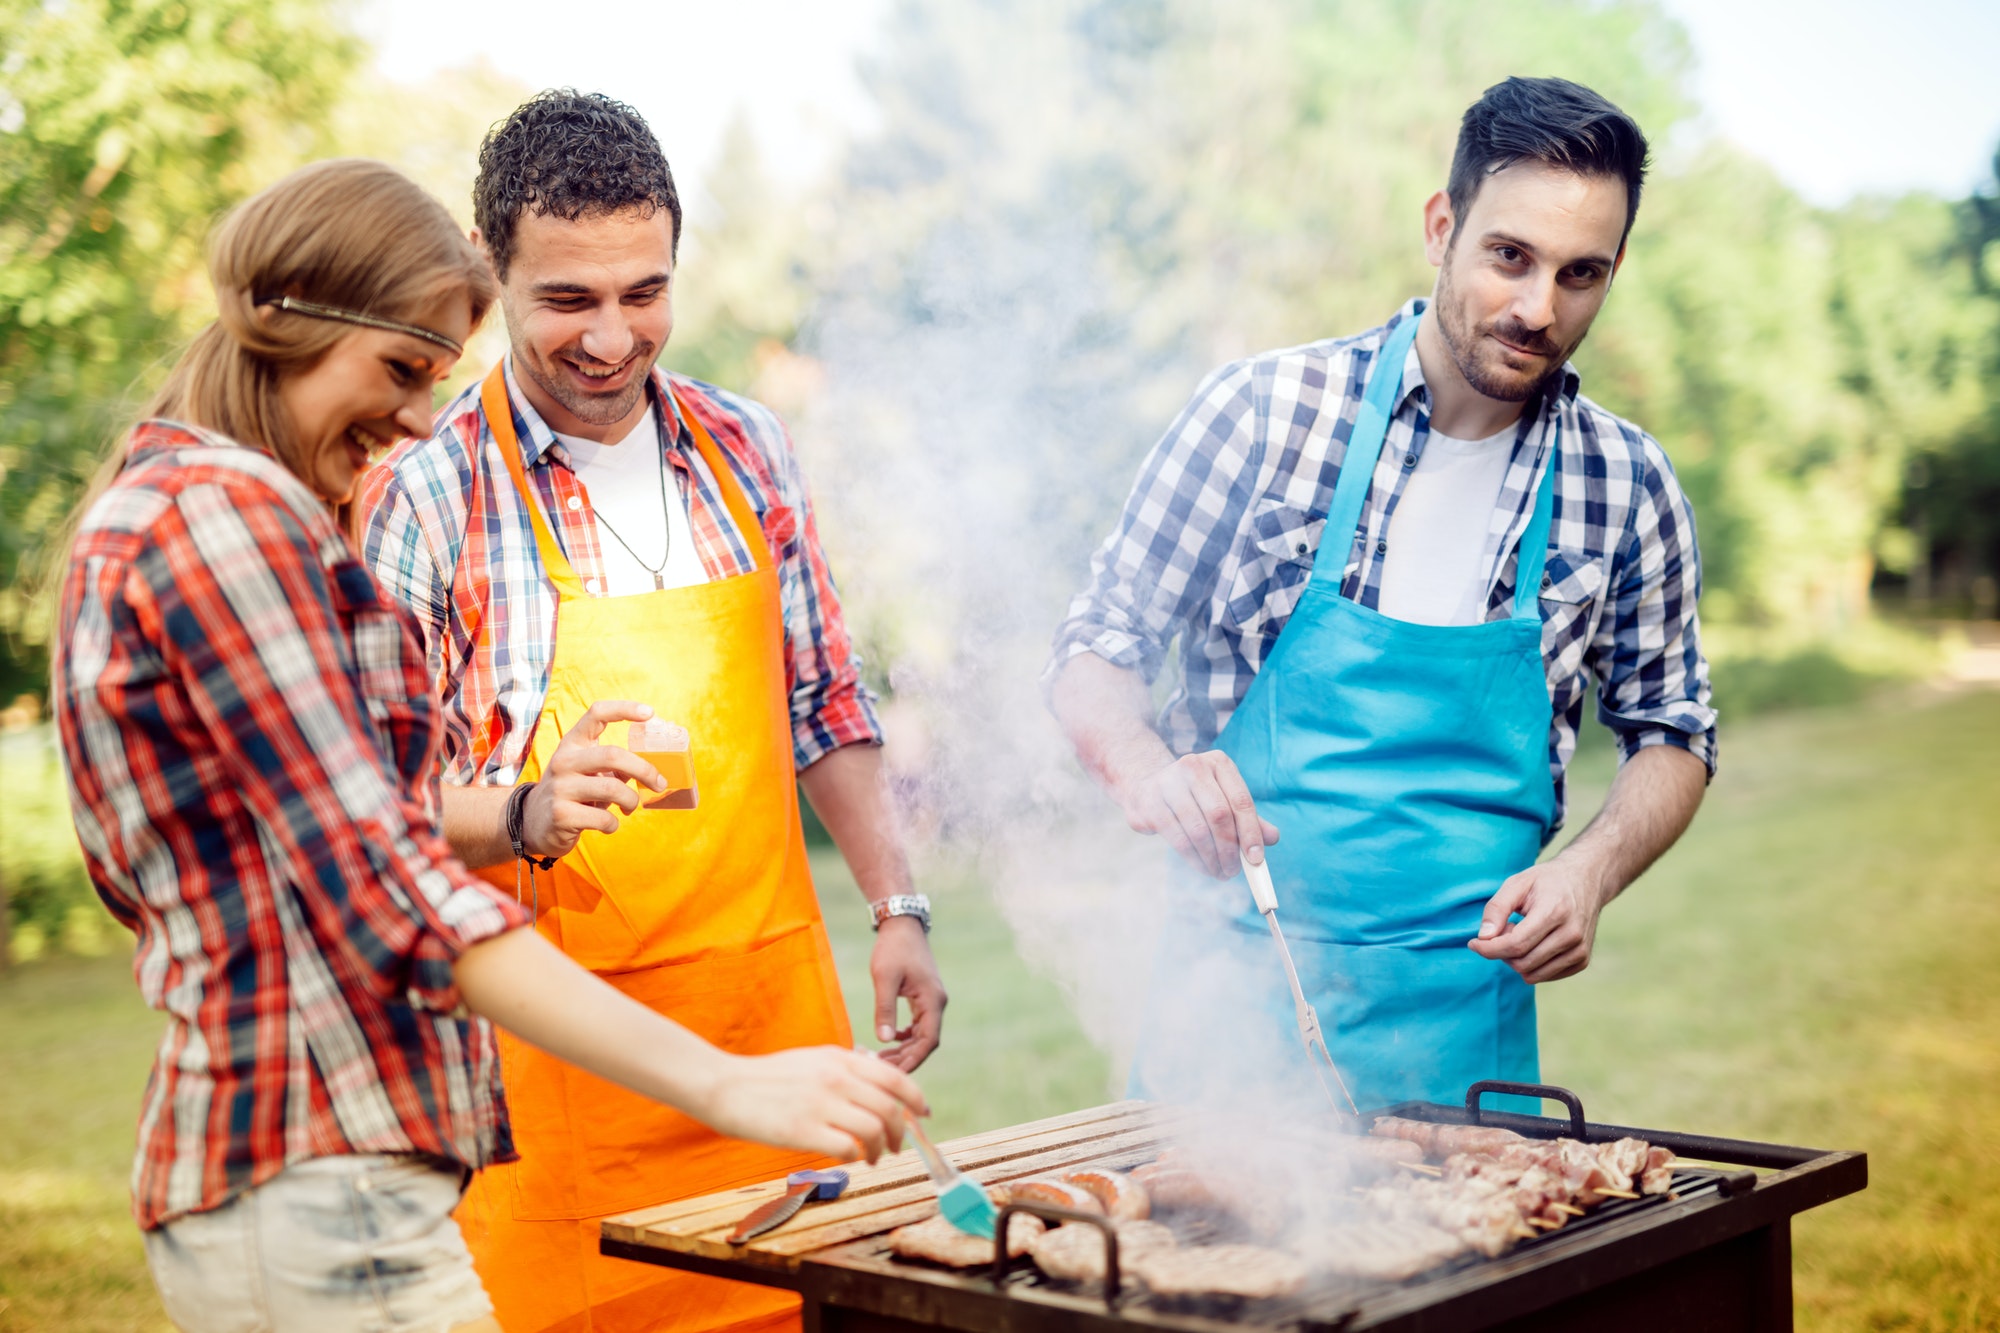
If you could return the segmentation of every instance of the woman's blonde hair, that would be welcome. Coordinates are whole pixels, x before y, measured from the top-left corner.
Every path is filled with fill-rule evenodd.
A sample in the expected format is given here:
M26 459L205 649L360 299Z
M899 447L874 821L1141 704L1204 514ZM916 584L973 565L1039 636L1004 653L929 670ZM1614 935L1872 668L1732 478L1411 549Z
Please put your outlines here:
M218 318L196 336L142 414L197 424L271 453L300 478L310 481L309 463L279 398L280 382L311 369L344 336L354 331L354 325L258 305L284 297L392 321L419 325L443 300L460 291L469 297L473 328L481 322L498 291L487 262L438 201L392 166L366 159L335 159L304 167L239 205L226 216L210 244L209 268L218 308Z

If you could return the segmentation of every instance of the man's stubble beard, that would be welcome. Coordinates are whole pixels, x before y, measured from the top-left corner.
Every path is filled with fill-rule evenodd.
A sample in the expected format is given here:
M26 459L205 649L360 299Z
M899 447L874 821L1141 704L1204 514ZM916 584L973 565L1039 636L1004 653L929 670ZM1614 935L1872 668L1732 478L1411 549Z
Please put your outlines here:
M657 349L649 346L634 352L645 363L645 369L635 375L628 387L613 398L579 392L568 379L559 375L545 375L541 366L525 356L516 355L516 364L543 390L580 421L599 426L613 425L628 417L644 396L652 365L657 357ZM550 362L560 358L552 356Z
M660 349L657 345L643 344L633 350L644 362L645 372L636 375L626 390L611 399L578 392L561 373L545 373L543 367L527 349L516 343L512 348L515 368L580 421L596 426L616 425L630 415L643 396ZM522 325L514 319L504 291L501 306L510 328L518 328ZM548 356L549 363L558 360L566 347Z
M1464 380L1479 394L1499 402L1526 402L1539 394L1562 372L1563 366L1581 345L1584 337L1549 358L1549 370L1535 380L1525 380L1503 369L1496 376L1476 355L1488 331L1497 334L1513 344L1540 353L1554 353L1557 347L1545 334L1533 332L1515 322L1497 323L1486 329L1469 329L1452 278L1452 248L1448 248L1440 272L1437 294L1433 308L1438 317L1439 335Z

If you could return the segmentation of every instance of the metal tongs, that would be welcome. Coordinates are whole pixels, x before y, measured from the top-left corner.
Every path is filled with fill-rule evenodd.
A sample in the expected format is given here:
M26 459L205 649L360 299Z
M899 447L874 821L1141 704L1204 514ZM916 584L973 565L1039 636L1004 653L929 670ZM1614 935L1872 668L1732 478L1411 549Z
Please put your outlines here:
M1277 899L1268 866L1268 856L1256 865L1244 860L1244 872L1257 907L1266 920L1275 943L1294 999L1300 1035L1315 1073L1337 1114L1344 1099L1350 1113L1359 1118L1358 1109L1326 1045L1316 1010L1306 999L1285 937L1276 919ZM1326 1079L1330 1072L1341 1097L1337 1100Z

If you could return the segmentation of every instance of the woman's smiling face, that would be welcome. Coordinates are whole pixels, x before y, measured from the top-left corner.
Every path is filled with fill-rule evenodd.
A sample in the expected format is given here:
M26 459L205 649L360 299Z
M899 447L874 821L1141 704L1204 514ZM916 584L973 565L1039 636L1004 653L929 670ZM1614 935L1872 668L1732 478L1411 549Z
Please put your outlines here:
M305 481L332 505L352 500L359 476L374 457L404 438L430 433L434 387L452 370L458 358L446 348L407 334L358 326L341 337L313 367L282 382L278 393L299 443ZM462 344L471 331L471 301L461 292L410 322Z

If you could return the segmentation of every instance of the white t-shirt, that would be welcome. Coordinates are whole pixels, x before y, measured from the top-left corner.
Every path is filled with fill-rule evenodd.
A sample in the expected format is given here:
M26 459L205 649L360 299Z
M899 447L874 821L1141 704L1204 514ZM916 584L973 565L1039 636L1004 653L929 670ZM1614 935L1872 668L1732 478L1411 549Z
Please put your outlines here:
M619 441L603 444L573 436L557 434L569 452L572 465L596 516L600 551L608 588L593 587L596 580L586 581L586 593L623 596L656 591L655 577L650 567L658 567L664 554L663 587L678 588L707 582L707 575L695 547L688 510L673 468L663 458L655 412L647 410L632 430ZM665 500L662 504L661 468L665 465Z
M1417 466L1405 483L1387 534L1389 552L1383 557L1379 609L1394 620L1430 625L1471 625L1484 622L1488 588L1483 558L1499 495L1511 458L1516 427L1512 425L1483 440L1463 440L1432 431Z

